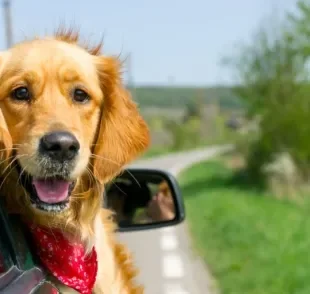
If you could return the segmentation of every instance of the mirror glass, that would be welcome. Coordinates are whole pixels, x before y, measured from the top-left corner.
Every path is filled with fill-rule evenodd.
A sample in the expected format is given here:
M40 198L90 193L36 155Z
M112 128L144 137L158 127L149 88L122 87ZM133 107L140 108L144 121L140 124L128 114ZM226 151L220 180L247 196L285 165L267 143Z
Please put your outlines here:
M131 173L126 172L122 175L118 177L106 187L106 201L107 207L115 212L115 219L119 226L120 227L167 222L174 220L176 216L176 198L171 183L160 174L144 173L134 173L132 170Z

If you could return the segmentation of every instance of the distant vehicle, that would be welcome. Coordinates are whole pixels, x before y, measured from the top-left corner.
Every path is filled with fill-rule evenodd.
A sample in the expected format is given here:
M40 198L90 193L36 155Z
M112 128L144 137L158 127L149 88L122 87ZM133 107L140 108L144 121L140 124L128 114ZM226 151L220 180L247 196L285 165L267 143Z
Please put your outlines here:
M230 118L230 119L226 121L226 126L231 129L236 130L240 129L242 127L242 123L241 123L240 119L236 118L237 117L234 117Z

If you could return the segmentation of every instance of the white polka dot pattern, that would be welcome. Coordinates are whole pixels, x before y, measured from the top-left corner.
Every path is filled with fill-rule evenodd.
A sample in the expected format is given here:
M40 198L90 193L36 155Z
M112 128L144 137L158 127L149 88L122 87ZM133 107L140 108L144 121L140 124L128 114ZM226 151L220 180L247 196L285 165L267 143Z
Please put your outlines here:
M74 289L82 294L91 294L96 279L97 271L97 256L95 248L93 248L89 255L85 255L85 249L83 244L75 242L76 243L70 243L63 235L60 231L39 227L31 224L30 229L35 242L38 256L45 267L52 275L65 285Z

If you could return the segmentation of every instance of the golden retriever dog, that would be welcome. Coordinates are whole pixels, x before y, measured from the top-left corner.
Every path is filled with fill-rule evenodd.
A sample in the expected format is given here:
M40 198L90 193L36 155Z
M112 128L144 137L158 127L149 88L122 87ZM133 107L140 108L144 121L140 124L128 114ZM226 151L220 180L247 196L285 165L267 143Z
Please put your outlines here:
M104 185L120 173L123 167L146 149L149 143L149 131L136 106L122 83L120 75L121 64L117 58L101 55L101 46L91 47L81 44L79 34L71 30L60 30L50 37L37 38L19 43L8 50L0 53L0 101L1 181L0 194L9 213L19 215L28 229L40 261L49 274L51 281L57 285L62 293L109 294L143 293L143 288L135 284L136 271L126 247L116 242L115 229L109 210L103 208L103 197Z

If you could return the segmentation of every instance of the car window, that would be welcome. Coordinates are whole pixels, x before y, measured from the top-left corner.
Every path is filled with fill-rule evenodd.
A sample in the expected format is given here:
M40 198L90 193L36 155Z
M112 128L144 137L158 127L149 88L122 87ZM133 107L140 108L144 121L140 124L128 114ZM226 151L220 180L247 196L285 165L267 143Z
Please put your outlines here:
M1 202L0 204L0 228L1 226L0 235L0 294L33 293L33 289L43 282L45 279L45 274L36 264L33 257L30 244L27 239L27 237L24 232L23 225L18 216L10 215L9 217L2 208ZM44 293L52 293L47 291Z
M3 240L5 240L5 235L3 234L3 230L0 230L0 276L7 272L10 268L14 265L9 252L7 246Z
M35 265L31 251L24 232L23 231L23 226L21 222L18 217L13 215L8 217L3 211L0 211L0 223L1 227L0 238L0 268L1 272L9 269L15 264L21 271L32 269Z

